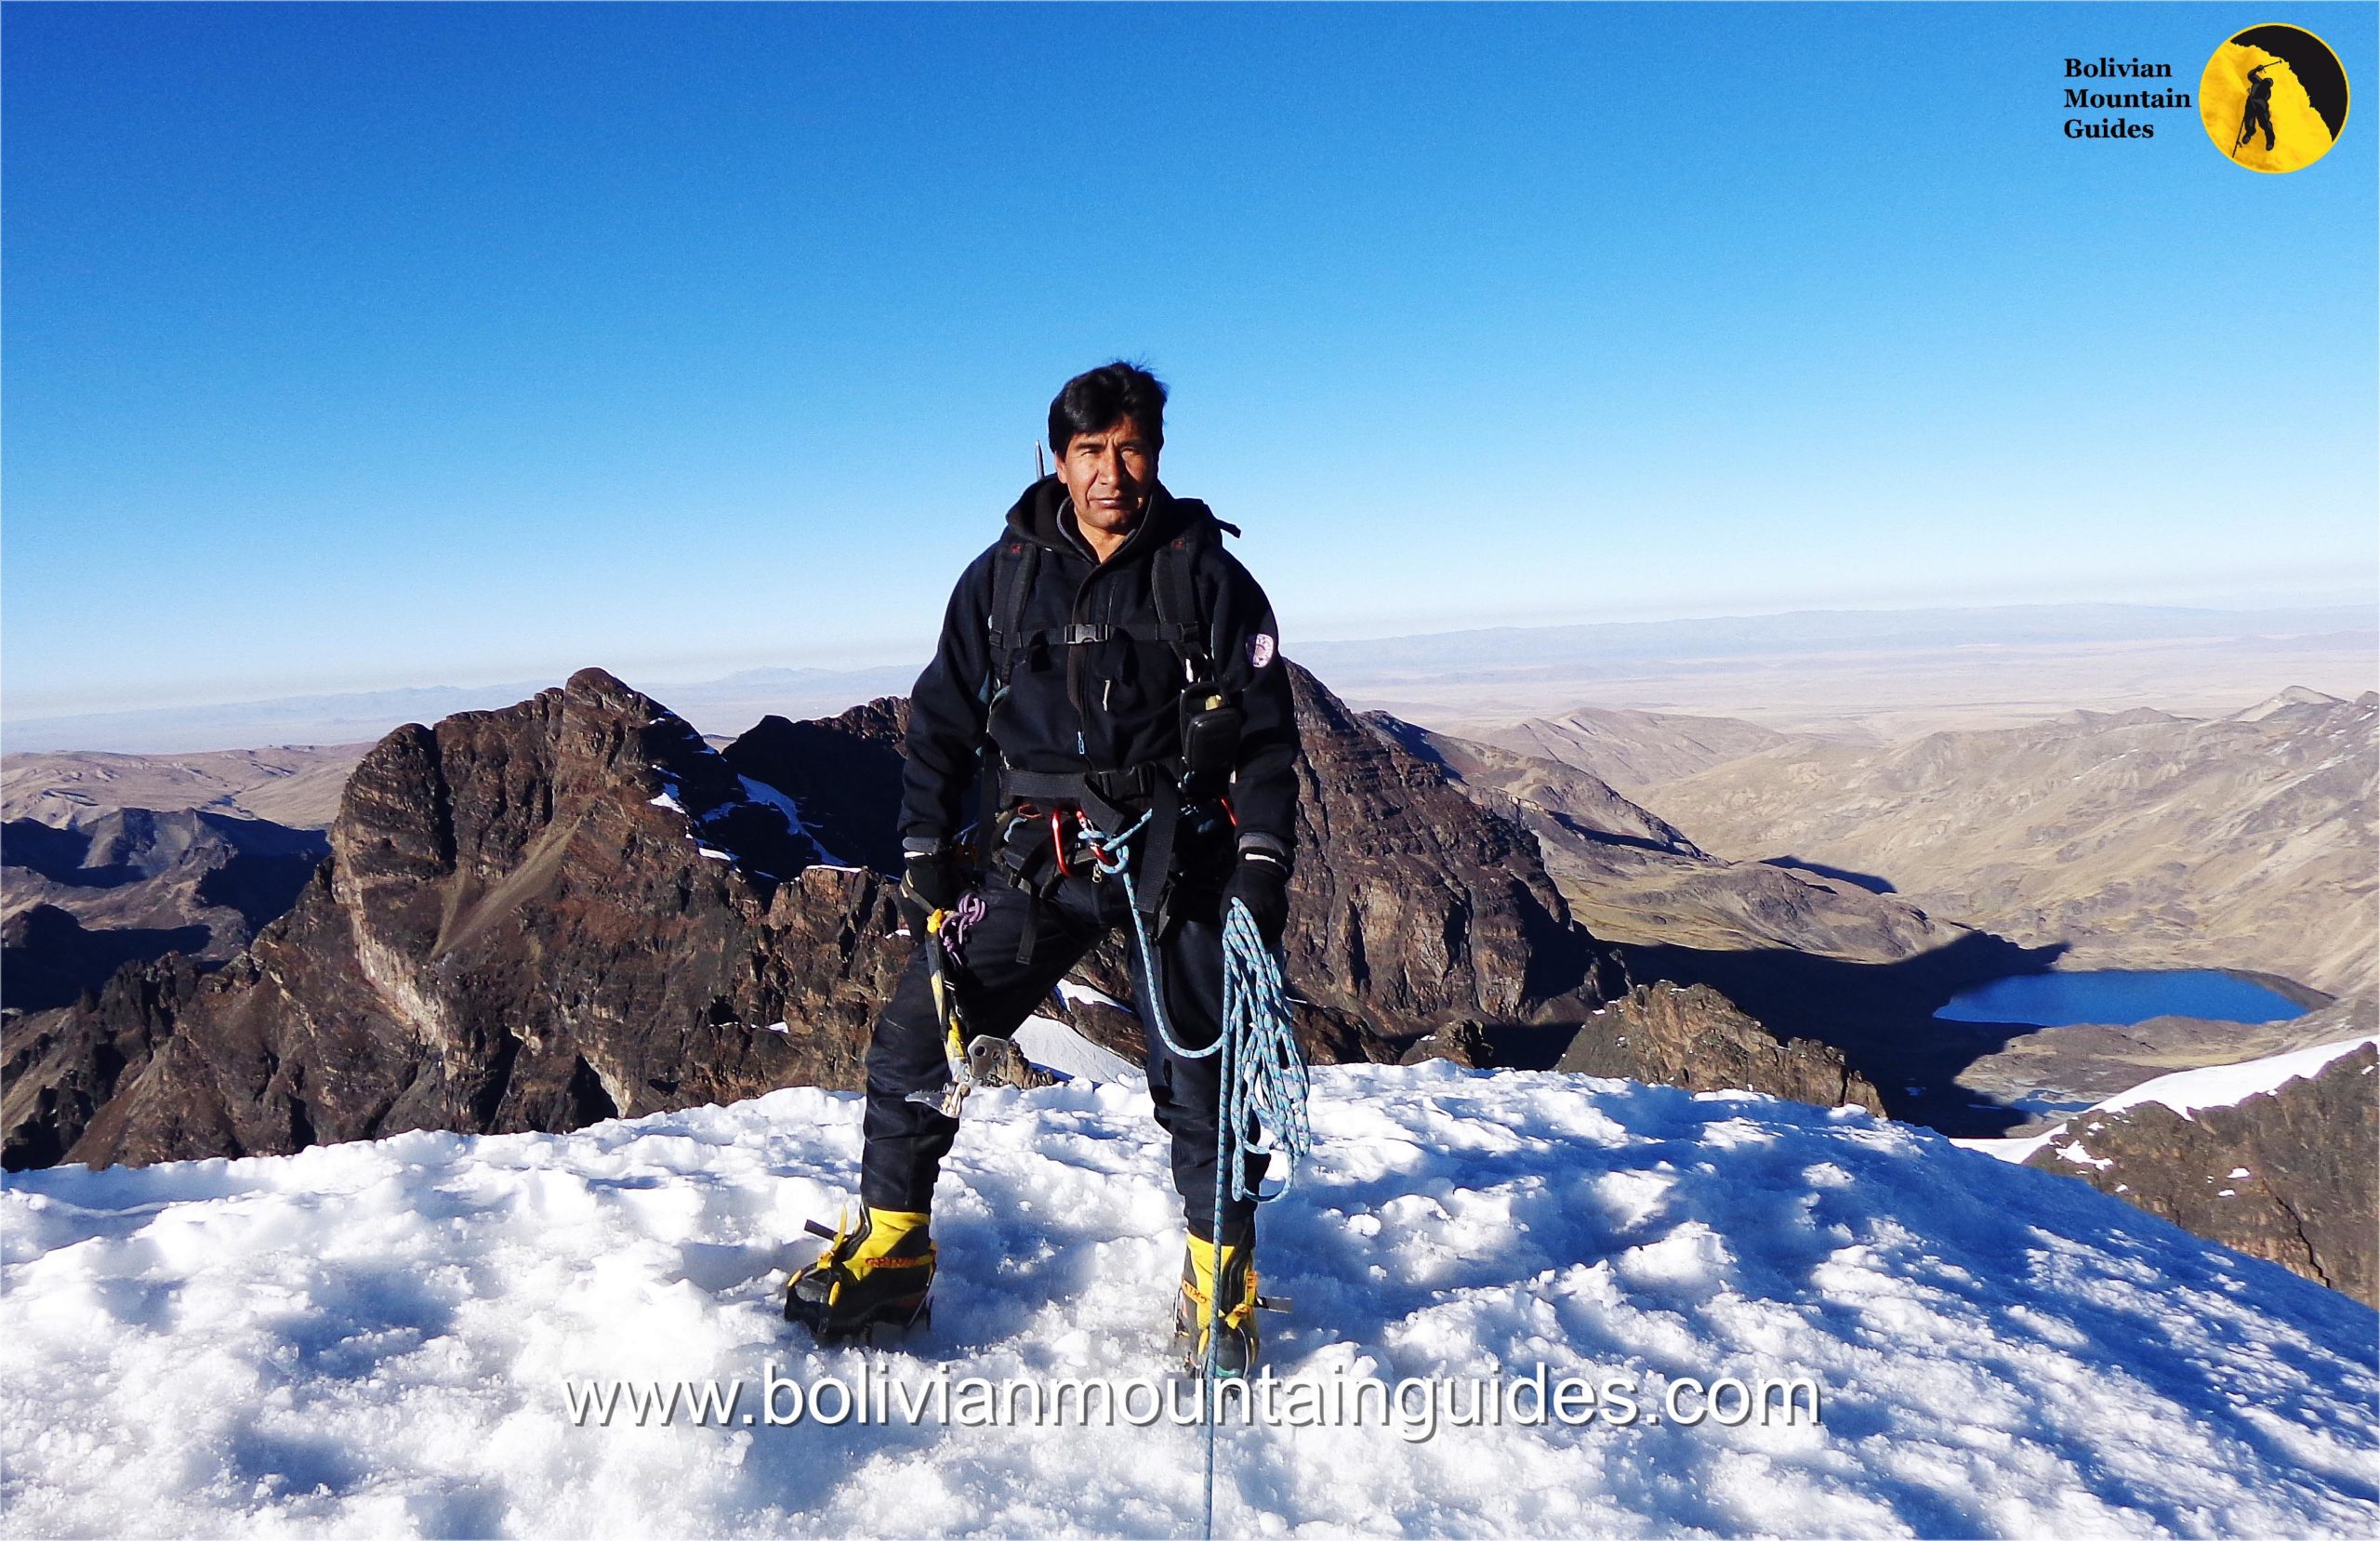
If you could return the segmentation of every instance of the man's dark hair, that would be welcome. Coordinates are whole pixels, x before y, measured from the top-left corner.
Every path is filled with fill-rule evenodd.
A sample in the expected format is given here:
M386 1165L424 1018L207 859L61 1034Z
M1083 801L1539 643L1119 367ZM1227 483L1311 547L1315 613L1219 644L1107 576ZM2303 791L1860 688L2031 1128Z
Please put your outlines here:
M1052 452L1063 458L1073 436L1103 432L1129 416L1157 449L1163 442L1163 411L1167 396L1167 387L1144 368L1118 360L1078 375L1064 385L1050 405L1049 441Z

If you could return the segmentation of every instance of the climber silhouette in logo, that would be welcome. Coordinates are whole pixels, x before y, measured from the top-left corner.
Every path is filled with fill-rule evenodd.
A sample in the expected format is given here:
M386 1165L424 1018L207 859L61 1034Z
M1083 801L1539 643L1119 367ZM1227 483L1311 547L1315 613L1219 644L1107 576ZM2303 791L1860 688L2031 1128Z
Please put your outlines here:
M2233 147L2234 154L2248 142L2260 127L2265 137L2267 151L2271 151L2277 144L2270 107L2274 81L2264 72L2273 68L2273 63L2268 62L2252 67L2248 76L2248 91L2241 124Z

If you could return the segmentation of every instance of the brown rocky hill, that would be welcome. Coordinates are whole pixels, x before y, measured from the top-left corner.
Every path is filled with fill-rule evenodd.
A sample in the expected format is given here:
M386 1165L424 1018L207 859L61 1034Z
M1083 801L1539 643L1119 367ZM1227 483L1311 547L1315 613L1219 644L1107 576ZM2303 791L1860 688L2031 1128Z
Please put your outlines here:
M1840 1051L1809 1039L1780 1040L1710 986L1661 982L1640 986L1597 1011L1581 1028L1556 1065L1556 1070L1705 1090L1756 1087L1777 1095L1826 1106L1857 1105L1881 1115L1885 1108L1875 1086L1848 1066Z
M882 876L829 863L839 819L871 824L899 708L883 703L826 724L781 725L720 754L670 711L597 669L513 706L392 731L356 767L330 832L331 853L290 911L220 970L202 972L178 956L124 969L92 1003L12 1023L6 1065L7 1161L12 1166L262 1153L424 1127L491 1132L567 1127L803 1084L855 1088L867 1024L907 955ZM1475 807L1432 767L1380 740L1308 676L1296 682L1307 749L1303 836L1289 944L1292 986L1314 1003L1308 1040L1323 1054L1393 1056L1401 1044L1448 1021L1580 1021L1618 982L1605 951L1569 919L1525 831ZM791 789L751 774L773 756L795 755L787 728L813 742Z
M1805 743L1778 746L1638 795L1713 853L1740 860L1791 860L1878 878L1931 915L1982 928L2026 945L2069 944L2069 965L2229 968L2280 974L2336 995L2372 987L2380 974L2375 948L2375 771L2380 771L2380 694L2342 701L2307 691L2226 719L2196 719L2144 709L2110 714L2082 712L2020 728L1937 733L1884 750Z
M1686 835L1585 770L1432 731L1381 714L1368 715L1374 728L1444 769L1468 794L1528 828L1573 915L1607 943L1738 952L1778 948L1811 956L1874 963L1892 963L1958 943L1968 929L1935 919L1907 902L1822 873L1764 863L1727 862L1701 851Z
M1466 731L1466 737L1523 757L1567 765L1626 794L1667 784L1756 753L1829 742L1810 733L1789 733L1739 718L1609 708L1581 708L1568 712Z
M343 783L372 744L357 743L316 746L286 745L252 749L148 755L88 752L12 753L0 757L0 820L31 820L60 828L79 825L117 809L145 809L162 812L189 810L270 821L291 828L325 829L336 813Z
M2027 1164L2082 1179L2200 1235L2275 1263L2380 1307L2380 1096L2375 1096L2375 1049L2368 1041L2315 1070L2240 1100L2180 1109L2149 1099L2084 1113L2047 1138ZM2170 1082L2137 1088L2132 1098ZM2250 1068L2226 1066L2217 1074Z
M259 927L287 910L329 847L321 833L206 810L105 809L61 828L27 818L0 823L0 924L6 924L5 962L0 962L0 1008L39 1009L64 1005L100 984L126 960L155 958L177 949L214 961L231 956L250 941Z
M1318 1005L1358 1018L1383 1018L1418 1032L1463 1019L1506 1021L1574 1021L1626 987L1615 961L1589 932L1574 923L1527 831L1467 798L1444 770L1375 732L1306 670L1289 665L1303 752L1287 972L1294 987Z

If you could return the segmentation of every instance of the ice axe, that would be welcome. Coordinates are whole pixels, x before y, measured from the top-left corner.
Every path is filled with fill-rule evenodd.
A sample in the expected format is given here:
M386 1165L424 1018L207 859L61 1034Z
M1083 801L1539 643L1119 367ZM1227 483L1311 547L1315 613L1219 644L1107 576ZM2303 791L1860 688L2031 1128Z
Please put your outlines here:
M906 1100L934 1108L948 1119L958 1120L962 1103L975 1084L954 986L949 978L940 932L950 912L936 907L927 915L923 942L928 954L930 989L938 1022L942 1028L950 1082L939 1091L922 1089L910 1092Z
M1029 1065L1012 1040L985 1034L968 1038L941 936L953 912L938 909L930 912L925 922L931 994L943 1037L950 1080L942 1089L911 1091L905 1100L933 1108L945 1117L956 1120L966 1097L978 1087L1027 1087L1049 1084L1051 1077Z

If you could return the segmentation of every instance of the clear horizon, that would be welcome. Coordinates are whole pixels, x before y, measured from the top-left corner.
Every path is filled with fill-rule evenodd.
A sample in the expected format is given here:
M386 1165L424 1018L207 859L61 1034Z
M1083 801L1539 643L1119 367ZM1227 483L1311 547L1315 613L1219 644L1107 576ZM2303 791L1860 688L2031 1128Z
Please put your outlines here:
M845 676L921 667L933 639L926 635L908 654L837 663L795 658L671 674L634 668L631 661L591 658L545 675L495 674L432 678L401 678L336 690L214 700L173 699L79 712L37 715L12 711L0 700L0 724L28 729L83 719L271 706L298 701L420 692L547 688L586 666L601 666L641 688L667 689L715 684L743 674L776 670ZM1950 613L1964 611L2112 604L2122 608L2199 610L2247 613L2344 608L2364 609L2375 632L2380 632L2380 599L2363 592L2343 590L2262 601L2147 604L2135 601L2016 600L2003 604L1915 607L1889 606L1809 608L1649 616L1603 616L1584 621L1452 628L1443 631L1308 640L1319 644L1417 641L1464 637L1496 629L1553 630L1573 626L1682 624L1771 619L1800 615Z
M2379 604L2380 204L2368 112L2315 167L2269 178L2227 166L2190 112L2154 113L2154 139L2079 143L2058 134L2065 56L2162 59L2189 91L2209 51L2254 16L2199 6L1225 7L8 7L5 9L7 340L0 709L10 719L555 676L591 661L686 681L752 668L920 665L951 581L1025 481L1050 394L1066 375L1114 355L1144 357L1173 387L1164 478L1236 522L1291 644L1518 626L2027 603ZM2338 50L2353 85L2378 79L2371 8L2311 4L2292 14Z

